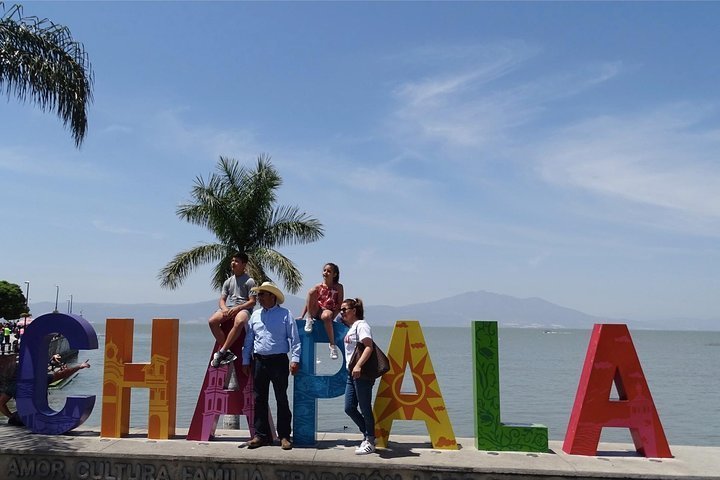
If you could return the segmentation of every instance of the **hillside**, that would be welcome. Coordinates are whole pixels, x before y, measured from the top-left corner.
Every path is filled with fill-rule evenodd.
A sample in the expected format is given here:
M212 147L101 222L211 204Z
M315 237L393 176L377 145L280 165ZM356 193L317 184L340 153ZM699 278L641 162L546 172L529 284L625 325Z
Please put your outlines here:
M708 319L685 319L674 321L642 322L624 319L598 317L537 298L522 298L482 291L464 293L434 301L401 306L366 305L366 318L376 325L391 325L399 319L418 319L426 326L467 326L471 320L496 320L504 327L565 328L588 328L597 323L626 323L634 328L649 328L675 330L720 330L720 321ZM102 322L107 318L134 318L137 323L149 323L152 318L180 318L183 323L205 323L208 317L217 307L217 299L204 302L181 304L136 304L76 303L73 310L94 323ZM302 312L303 299L288 295L285 304L297 317ZM54 302L39 302L32 305L32 313L36 316L54 309Z

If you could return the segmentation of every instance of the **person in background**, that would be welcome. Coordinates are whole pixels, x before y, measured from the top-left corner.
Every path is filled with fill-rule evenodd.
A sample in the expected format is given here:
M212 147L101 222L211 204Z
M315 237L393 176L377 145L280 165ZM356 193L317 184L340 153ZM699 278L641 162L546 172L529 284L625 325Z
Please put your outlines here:
M339 283L340 272L338 266L333 263L328 263L324 265L322 273L323 281L312 288L308 292L304 309L300 318L306 318L304 330L311 333L315 319L323 322L329 341L330 359L338 359L338 350L335 344L333 329L333 321L338 315L341 301L344 295L343 285Z
M8 425L15 426L24 426L17 412L11 412L8 407L8 401L16 396L16 378L17 372L12 376L12 380L10 381L0 389L0 413L8 417ZM67 378L82 369L90 368L89 360L84 361L86 362L47 373L47 381L48 385L58 380Z
M208 321L210 329L220 348L213 356L210 365L216 368L221 365L233 362L238 357L229 349L235 342L246 325L256 303L256 298L251 292L256 282L245 272L249 257L243 252L237 252L232 256L231 267L233 275L224 282L219 301L219 309L212 315ZM226 338L221 325L229 320L233 321L233 326Z
M48 371L53 372L56 370L60 370L67 367L60 354L54 354L50 359L48 363Z
M242 353L243 372L249 376L251 359L254 358L253 368L254 420L255 435L246 445L251 449L272 444L272 436L269 423L269 385L273 384L277 409L277 432L283 450L292 450L292 443L290 439L292 416L287 395L288 381L288 372L293 375L298 371L300 358L301 346L295 319L288 309L280 306L284 301L284 295L277 286L270 282L264 282L262 285L253 289L262 308L255 310L250 318ZM292 359L287 359L290 352Z
M348 366L359 342L365 347L356 363L348 374L345 393L345 412L357 425L364 437L362 442L355 451L355 455L363 455L375 452L375 422L371 404L374 379L361 378L361 368L370 357L373 349L373 342L371 329L369 325L364 319L364 311L362 299L357 298L344 300L339 311L343 322L350 328L344 340L346 361Z

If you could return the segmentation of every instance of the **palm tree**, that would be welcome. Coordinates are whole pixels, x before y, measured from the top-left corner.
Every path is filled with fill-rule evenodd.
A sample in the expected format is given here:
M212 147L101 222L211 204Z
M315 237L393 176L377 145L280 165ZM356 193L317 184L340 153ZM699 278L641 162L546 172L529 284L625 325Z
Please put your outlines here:
M80 146L87 131L87 109L92 99L93 75L89 58L82 44L74 41L68 28L54 23L45 18L41 20L36 17L23 17L21 5L15 5L9 9L5 9L4 4L0 1L0 88L3 86L9 98L13 94L23 102L29 98L44 111L55 111L65 125L70 127L76 146Z
M194 268L207 263L215 263L212 286L219 289L231 273L229 265L234 252L243 251L249 255L248 273L258 283L269 280L268 270L280 277L289 293L296 293L302 285L302 276L292 261L276 250L279 246L314 242L323 237L323 226L318 220L310 217L293 206L275 206L277 189L283 181L266 155L260 155L253 171L242 167L233 159L220 157L216 172L206 181L198 177L192 190L193 203L179 205L177 215L188 222L207 227L217 236L217 243L201 245L177 254L161 271L158 276L164 288L176 289Z

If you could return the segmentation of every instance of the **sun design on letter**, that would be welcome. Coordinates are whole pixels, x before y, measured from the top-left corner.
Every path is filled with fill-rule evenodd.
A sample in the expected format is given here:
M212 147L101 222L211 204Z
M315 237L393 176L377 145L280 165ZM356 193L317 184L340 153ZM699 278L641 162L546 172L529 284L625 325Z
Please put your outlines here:
M410 344L409 332L405 332L405 338L402 358L397 362L394 356L390 356L390 371L383 376L376 398L377 405L384 404L384 408L378 414L377 422L381 422L389 417L406 420L431 420L435 422L440 421L435 412L437 408L444 408L436 376L428 357L428 351L424 343ZM415 385L416 393L401 393L406 364L410 364L410 370ZM432 406L432 399L441 399L438 405ZM413 356L413 349L419 350ZM428 418L422 418L421 412Z

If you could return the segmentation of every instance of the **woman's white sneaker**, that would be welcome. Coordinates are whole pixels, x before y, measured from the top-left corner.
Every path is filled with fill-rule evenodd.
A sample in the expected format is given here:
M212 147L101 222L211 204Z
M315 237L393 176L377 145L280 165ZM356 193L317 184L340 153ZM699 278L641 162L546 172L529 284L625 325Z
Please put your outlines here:
M306 319L306 322L304 327L304 331L309 333L312 332L313 328L313 324L314 322L313 318L312 318L308 316Z
M363 440L363 441L357 449L356 447L355 454L358 455L364 455L368 454L373 453L375 452L375 448L374 444L366 440Z

